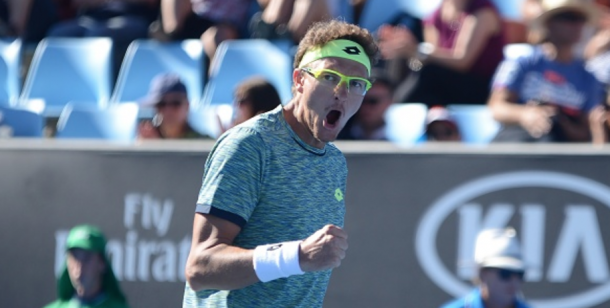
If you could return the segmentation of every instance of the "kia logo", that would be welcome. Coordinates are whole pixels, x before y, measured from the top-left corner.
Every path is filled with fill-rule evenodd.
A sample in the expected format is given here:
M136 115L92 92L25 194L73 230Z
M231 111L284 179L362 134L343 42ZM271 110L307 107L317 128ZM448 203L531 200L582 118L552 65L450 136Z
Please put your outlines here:
M534 298L527 295L527 301L537 308L566 308L589 307L602 303L610 299L610 275L607 256L595 208L585 200L593 200L610 209L610 187L587 178L564 173L544 171L522 171L497 174L476 179L455 188L436 200L423 215L417 230L415 244L417 257L425 273L441 289L455 297L465 296L473 287L464 280L474 273L474 268L459 269L454 273L445 266L437 252L436 243L439 230L450 215L456 213L459 220L457 234L458 243L456 253L458 264L472 257L475 236L482 227L505 227L514 215L521 214L521 231L519 235L523 250L524 259L528 267L525 279L530 282L567 283L577 262L582 262L585 276L591 284L591 288L570 293L560 292L551 298ZM556 242L549 242L551 249L544 252L545 243L549 237L545 235L546 212L547 208L541 203L545 200L533 200L524 204L511 204L503 200L487 205L485 215L481 205L473 202L476 198L499 191L512 189L534 189L545 190L552 189L582 196L584 201L572 202L567 199L561 208L564 212ZM548 254L549 265L543 270L543 255ZM539 199L545 199L542 194L529 193Z

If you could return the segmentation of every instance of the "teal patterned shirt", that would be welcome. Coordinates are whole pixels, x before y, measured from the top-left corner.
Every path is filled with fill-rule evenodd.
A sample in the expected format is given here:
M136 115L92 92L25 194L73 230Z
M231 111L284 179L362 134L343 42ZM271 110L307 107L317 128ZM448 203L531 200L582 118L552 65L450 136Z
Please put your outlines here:
M347 167L343 154L330 142L322 150L309 146L298 137L284 119L281 106L274 110L252 119L230 130L220 137L207 159L202 184L197 201L196 212L214 215L232 222L241 227L241 231L234 241L234 245L249 249L261 245L305 239L328 223L343 227L345 212L344 194L346 189ZM329 270L282 278L265 283L259 282L244 288L232 291L204 290L195 293L186 283L183 303L183 307L321 307L331 274Z

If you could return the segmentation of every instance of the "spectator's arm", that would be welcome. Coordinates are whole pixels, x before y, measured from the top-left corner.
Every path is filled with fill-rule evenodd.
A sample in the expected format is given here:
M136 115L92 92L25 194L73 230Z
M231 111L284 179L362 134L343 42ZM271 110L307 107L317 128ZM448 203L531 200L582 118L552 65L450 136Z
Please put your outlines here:
M550 106L541 106L534 102L529 102L526 104L518 104L518 95L505 87L497 87L492 92L488 105L495 120L504 124L516 124L521 126L526 130L534 137L539 137L549 132L552 126L552 122L551 118L556 112L554 107Z
M485 47L487 42L491 36L501 31L501 22L492 9L482 9L475 14L466 17L463 22L457 37L455 46L452 50L437 48L428 56L427 61L432 62L460 71L466 71L470 69Z
M603 144L608 141L605 131L607 130L605 128L607 124L607 113L602 105L600 105L595 107L590 111L589 116L589 123L592 139L593 144Z
M438 38L439 34L437 30L433 25L429 24L425 24L423 33L424 39L424 41L433 45L434 46L438 46Z
M192 10L192 8L190 0L161 0L161 13L162 27L164 32L168 34L172 34L181 29L185 19Z
M8 0L7 2L9 9L9 23L12 29L16 35L22 35L25 31L26 26L30 15L31 6L33 0Z
M610 49L610 29L606 29L600 31L593 36L587 44L584 51L584 55L585 59L591 59L596 56L597 56Z

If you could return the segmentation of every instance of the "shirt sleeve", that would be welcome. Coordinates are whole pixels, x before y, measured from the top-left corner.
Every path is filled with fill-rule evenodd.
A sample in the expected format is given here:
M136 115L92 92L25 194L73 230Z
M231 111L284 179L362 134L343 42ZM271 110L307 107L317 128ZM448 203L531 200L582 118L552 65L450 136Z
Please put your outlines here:
M257 205L259 199L265 161L265 147L264 142L258 133L246 128L240 128L226 134L220 139L212 150L207 160L200 190L197 201L196 212L210 214L230 221L243 228Z
M525 72L523 61L520 59L507 59L502 62L497 69L492 82L493 89L506 88L513 92L518 93L523 83Z

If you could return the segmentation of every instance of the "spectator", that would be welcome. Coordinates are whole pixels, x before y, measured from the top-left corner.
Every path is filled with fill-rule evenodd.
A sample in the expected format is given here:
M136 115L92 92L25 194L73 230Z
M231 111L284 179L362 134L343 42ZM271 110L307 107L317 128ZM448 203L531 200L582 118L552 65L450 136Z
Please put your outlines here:
M464 297L442 306L444 308L474 308L485 307L508 308L525 308L529 306L520 298L521 288L525 271L525 265L523 260L520 246L516 237L516 232L511 228L505 229L489 229L481 231L477 237L475 247L475 261L477 268L477 275L474 279L478 287L469 294Z
M426 137L427 141L461 141L461 135L456 122L452 118L448 110L441 106L434 106L428 110L426 122Z
M494 118L504 125L494 141L529 142L583 142L590 141L589 112L602 101L602 93L600 85L592 74L585 70L584 62L575 56L573 48L580 38L584 23L591 20L592 7L580 1L572 0L551 1L546 0L542 3L545 11L534 20L534 26L540 27L545 35L542 43L536 46L532 54L518 59L505 61L498 70L494 80L492 94L488 103Z
M280 97L274 86L265 79L261 77L251 77L238 85L234 93L233 116L230 127L224 127L220 122L221 133L223 133L230 128L240 124L258 115L273 110L282 103Z
M424 43L418 45L415 36L405 27L383 26L378 31L380 50L385 59L392 59L402 57L411 59L409 66L415 73L410 73L407 81L403 82L396 90L394 101L411 102L423 102L429 106L461 103L468 104L484 104L488 98L490 81L497 66L503 57L504 36L503 25L499 12L490 0L444 0L439 7L424 23Z
M113 272L111 264L106 256L105 250L106 246L106 240L103 234L97 227L89 225L79 225L71 229L68 236L66 246L67 252L66 267L58 279L57 300L44 307L47 308L91 307L106 308L127 308L128 304L116 278Z
M158 14L159 6L158 0L111 0L107 1L103 0L71 0L77 11L77 16L73 19L61 22L50 29L47 35L51 37L109 37L113 39L114 45L114 69L115 75L118 73L124 54L128 46L133 40L147 38L149 24L155 19Z
M352 119L348 123L339 136L339 139L352 140L388 140L386 133L386 128L385 115L388 109L393 102L393 86L391 82L384 77L376 78L371 88L364 96L361 107Z
M164 41L170 40L201 39L205 52L209 59L213 58L217 47L222 41L230 39L238 39L240 36L240 30L246 27L247 19L247 11L251 0L161 0L161 10L160 19L152 24L150 28L151 37Z
M59 17L56 4L53 0L0 0L0 35L7 37L18 37L26 44L36 44L45 37L47 32L53 25L59 21Z
M303 37L310 25L315 22L330 19L331 15L329 4L332 4L333 0L257 0L262 10L253 16L250 23L250 30L254 38L277 39L290 39L298 43Z
M156 113L152 121L146 120L140 124L138 134L140 139L187 139L206 138L207 136L202 135L194 130L188 123L189 107L189 101L186 86L183 84L178 75L171 73L164 73L157 76L152 80L148 95L143 101L141 105L155 108Z

